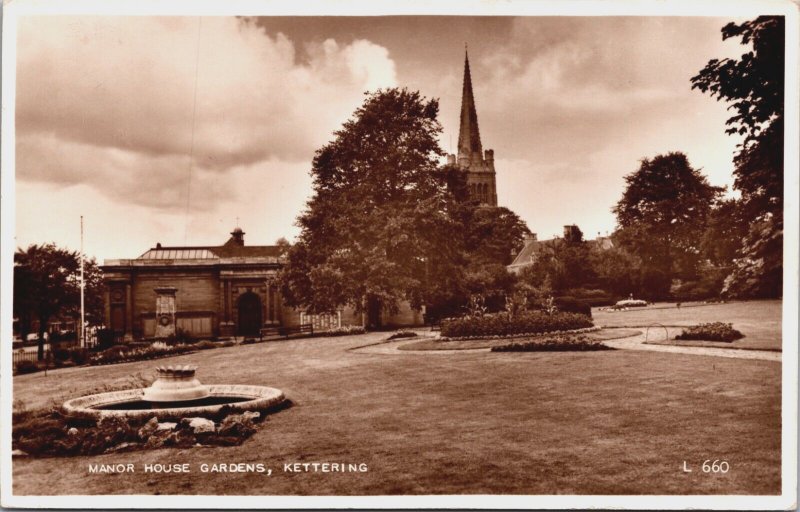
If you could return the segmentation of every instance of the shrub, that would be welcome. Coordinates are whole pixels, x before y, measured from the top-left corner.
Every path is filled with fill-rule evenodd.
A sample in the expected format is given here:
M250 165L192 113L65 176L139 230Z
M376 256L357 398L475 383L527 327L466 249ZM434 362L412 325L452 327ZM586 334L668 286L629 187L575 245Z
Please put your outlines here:
M116 345L90 357L89 364L108 364L149 359L188 352L194 350L194 347L190 345L180 345L170 346L154 344L146 348L132 348L125 345Z
M235 345L235 342L231 340L227 340L221 343L222 348L223 347L230 347Z
M575 289L567 290L564 296L569 296L573 297L579 301L586 304L590 307L596 307L611 306L616 302L613 296L604 290L598 289L591 289L579 288Z
M83 348L74 348L70 350L70 359L77 365L82 365L87 363L89 359L89 353L87 349Z
M320 336L326 336L331 337L338 336L351 335L364 334L366 331L364 327L360 326L344 326L336 328L323 332L319 333Z
M261 340L258 340L254 338L245 338L241 343L242 345L246 345L258 343Z
M731 323L714 322L696 325L683 330L683 332L675 337L676 340L696 340L713 341L730 342L745 337L741 332L733 328Z
M110 347L114 344L114 331L108 328L104 328L98 330L96 334L97 343L97 347L100 351Z
M588 303L577 299L573 297L566 296L564 297L559 297L554 300L555 305L559 311L569 312L582 314L590 317L592 316L591 307Z
M217 344L211 341L205 340L203 340L198 342L193 345L194 348L200 350L212 349L217 348Z
M391 340L404 338L408 338L417 337L416 333L412 331L399 331L387 337L387 340Z
M65 361L70 358L70 350L62 348L53 348L53 357L56 362L61 362Z
M38 366L36 362L31 360L23 360L15 363L15 372L19 374L24 374L31 373L35 372L39 370Z
M524 342L509 343L511 344L492 347L490 351L497 352L523 352L546 351L585 351L612 350L612 348L605 345L600 342L583 335L579 336L561 335L556 335L558 336Z
M165 341L167 345L173 345L180 344L184 345L193 343L193 339L188 331L180 328L176 328L175 333L168 336Z
M504 313L491 314L480 317L466 317L444 320L441 325L442 336L447 337L490 336L521 334L532 334L556 331L562 331L585 328L594 326L590 317L581 314L566 312L557 312L550 314L538 311L528 311L514 316Z

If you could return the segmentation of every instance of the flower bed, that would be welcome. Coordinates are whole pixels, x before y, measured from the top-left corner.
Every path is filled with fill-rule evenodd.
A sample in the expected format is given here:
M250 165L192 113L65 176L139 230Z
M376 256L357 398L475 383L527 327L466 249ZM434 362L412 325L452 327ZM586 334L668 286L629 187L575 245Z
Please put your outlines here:
M156 417L141 419L126 417L108 417L98 421L83 419L69 418L59 409L32 411L14 414L12 433L12 448L30 457L47 457L93 455L166 447L190 448L197 445L232 446L241 444L256 431L256 424L264 419L265 411L237 413L233 408L225 408L216 416L211 418L199 417L185 418L175 422L159 422Z
M733 328L731 323L715 322L710 323L704 323L684 329L683 332L675 337L676 340L697 340L710 341L731 342L744 337L744 334Z
M410 331L399 331L394 333L387 338L387 341L393 340L402 339L414 338L418 336L416 332Z
M88 361L90 365L102 365L153 359L194 352L197 349L192 345L156 346L150 346L146 348L130 348L124 345L117 345L98 353L90 356Z
M624 299L626 300L621 300L617 302L612 306L608 309L619 309L640 307L644 307L648 306L648 302L644 300L632 299Z
M343 326L336 328L326 331L318 332L313 334L316 335L330 337L352 335L365 334L366 331L364 327L360 326Z
M521 343L511 343L506 345L496 346L491 348L491 352L527 352L550 351L588 351L613 350L613 348L606 346L601 342L586 336L580 335L569 335L562 334L552 337L547 337L537 340L533 340Z
M594 327L591 318L581 314L565 312L548 313L537 311L528 311L514 316L504 313L491 314L478 317L467 317L444 320L441 325L441 334L443 338L484 338L493 336L534 335L552 332L560 332Z

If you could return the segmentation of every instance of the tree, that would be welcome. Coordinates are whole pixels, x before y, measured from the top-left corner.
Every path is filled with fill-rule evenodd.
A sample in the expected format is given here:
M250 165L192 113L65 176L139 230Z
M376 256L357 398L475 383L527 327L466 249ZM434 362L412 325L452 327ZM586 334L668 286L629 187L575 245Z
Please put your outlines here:
M743 211L741 205L741 200L729 198L718 201L709 213L701 244L701 250L704 258L714 265L720 267L731 267L736 259L740 257L742 242L748 232L748 223L743 217Z
M457 202L447 188L448 175L438 167L438 158L443 154L438 144L441 127L437 121L438 101L422 98L419 93L395 88L369 94L363 104L335 135L335 139L316 151L311 170L314 194L298 221L301 231L298 241L289 250L287 263L280 275L281 289L287 304L318 312L330 312L346 304L358 310L370 309L396 311L401 301L408 301L417 309L430 300L443 300L456 289L463 262L456 221L453 214Z
M525 237L531 233L525 222L520 219L514 212L504 207L485 208L467 204L462 219L465 235L465 249L469 255L470 261L482 264L492 264L507 265L511 263L514 256L523 248Z
M642 284L657 295L666 295L672 278L691 279L695 277L701 257L700 246L705 223L713 203L724 189L712 186L698 170L692 168L684 154L675 152L665 155L659 155L651 159L643 159L637 171L625 177L627 185L623 196L613 209L617 217L619 242L642 261Z
M741 244L740 255L730 276L726 279L725 292L737 296L779 296L782 288L783 186L784 93L785 21L783 16L762 16L741 24L729 23L722 30L723 40L739 36L742 43L753 48L738 59L712 59L692 80L692 87L708 93L713 97L731 102L730 108L736 113L727 121L727 133L743 135L744 139L734 159L734 188L742 192L740 206L743 221L751 227Z
M80 301L80 262L79 253L56 247L53 243L44 245L30 245L26 250L18 249L14 256L14 313L20 320L20 325L23 335L28 333L34 320L38 320L38 358L43 360L44 350L44 335L49 321L53 318L62 315L78 316ZM98 320L102 312L102 277L93 259L85 262L85 287L86 309L90 320Z

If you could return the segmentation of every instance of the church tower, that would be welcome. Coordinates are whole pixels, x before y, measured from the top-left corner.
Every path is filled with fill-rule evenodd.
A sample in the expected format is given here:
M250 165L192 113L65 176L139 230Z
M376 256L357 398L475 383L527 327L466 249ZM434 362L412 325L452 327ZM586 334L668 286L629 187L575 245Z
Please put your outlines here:
M448 164L456 165L467 174L467 182L471 198L480 202L481 205L492 206L497 206L497 199L494 163L494 152L490 149L483 152L480 136L474 96L472 86L468 55L465 50L465 57L460 124L457 155L448 155Z

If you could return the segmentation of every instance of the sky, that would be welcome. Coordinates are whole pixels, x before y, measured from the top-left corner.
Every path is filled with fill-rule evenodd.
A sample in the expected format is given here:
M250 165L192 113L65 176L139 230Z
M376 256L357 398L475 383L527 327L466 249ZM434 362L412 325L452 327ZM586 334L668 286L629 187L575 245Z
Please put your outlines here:
M624 191L624 177L637 169L641 159L679 150L716 185L731 187L736 137L725 135L726 105L691 87L690 79L712 58L737 57L748 50L735 40L722 41L720 30L731 19L688 17L275 17L271 18L31 16L19 19L17 50L16 147L16 246L50 242L73 249L80 248L80 217L84 216L84 253L99 260L136 257L154 245L220 245L237 224L245 231L247 245L270 245L283 236L291 241L299 232L294 222L311 194L310 166L314 154L363 101L365 92L392 86L406 87L440 100L441 147L449 153L456 149L465 43L467 43L483 148L494 149L499 204L516 212L541 239L561 233L565 224L577 224L588 239L615 230L612 208Z

